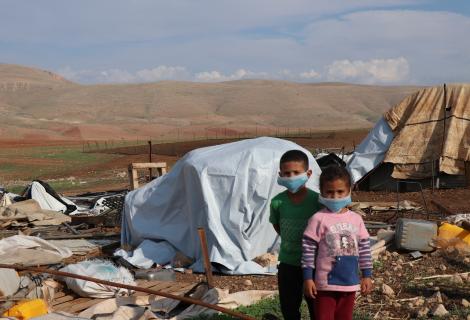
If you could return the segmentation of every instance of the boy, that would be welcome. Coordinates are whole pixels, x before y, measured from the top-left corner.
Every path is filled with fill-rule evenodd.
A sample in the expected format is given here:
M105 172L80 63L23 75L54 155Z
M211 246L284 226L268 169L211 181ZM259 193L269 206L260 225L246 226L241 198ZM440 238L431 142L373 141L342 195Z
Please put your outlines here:
M308 189L305 185L312 173L310 169L307 155L299 150L290 150L283 154L280 160L280 169L278 183L288 189L274 197L271 202L270 222L281 238L281 244L279 256L278 277L278 284L281 308L284 319L294 320L301 319L300 309L303 293L303 275L301 267L302 245L302 237L310 217L320 209L318 201L318 194L312 190ZM314 303L312 298L306 298L311 320L314 319Z

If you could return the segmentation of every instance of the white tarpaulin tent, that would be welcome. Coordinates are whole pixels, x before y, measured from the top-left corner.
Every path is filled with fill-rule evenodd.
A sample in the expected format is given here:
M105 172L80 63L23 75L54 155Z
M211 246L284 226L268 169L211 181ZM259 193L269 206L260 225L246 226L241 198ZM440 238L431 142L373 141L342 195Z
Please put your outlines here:
M312 189L318 191L318 181L320 170L311 153L293 142L275 138L264 137L204 148L192 151L179 160L169 173L137 190L132 191L126 197L122 225L122 245L136 248L145 240L166 241L183 254L196 260L193 270L201 271L201 252L197 230L198 226L206 229L211 262L221 264L224 268L223 272L237 274L259 273L265 270L250 260L271 250L277 243L277 236L269 221L269 207L271 198L285 189L277 184L280 157L285 152L292 149L299 149L307 153L313 174L307 185ZM157 260L158 251L143 252L145 257Z

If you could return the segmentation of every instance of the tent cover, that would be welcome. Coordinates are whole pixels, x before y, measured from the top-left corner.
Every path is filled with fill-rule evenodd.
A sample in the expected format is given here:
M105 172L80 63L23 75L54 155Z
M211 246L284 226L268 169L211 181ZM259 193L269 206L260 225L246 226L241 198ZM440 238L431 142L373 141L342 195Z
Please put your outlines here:
M437 173L437 170L452 175L465 175L465 162L470 161L470 84L454 84L447 86L446 91L443 86L426 88L411 95L385 113L383 117L360 145L348 163L348 167L353 177L355 182L383 161L394 165L393 177L399 179L419 179L431 177L433 172Z
M269 221L270 202L272 197L285 189L277 184L280 157L285 152L292 149L302 150L308 155L313 175L306 185L317 192L320 169L310 152L292 142L275 138L263 137L198 149L190 152L177 162L169 173L126 195L122 225L122 244L135 248L145 241L166 241L177 250L196 261L192 268L197 271L202 271L202 256L197 229L202 226L206 231L211 263L219 264L222 272L234 274L260 273L260 266L250 260L272 250L277 244L278 238Z

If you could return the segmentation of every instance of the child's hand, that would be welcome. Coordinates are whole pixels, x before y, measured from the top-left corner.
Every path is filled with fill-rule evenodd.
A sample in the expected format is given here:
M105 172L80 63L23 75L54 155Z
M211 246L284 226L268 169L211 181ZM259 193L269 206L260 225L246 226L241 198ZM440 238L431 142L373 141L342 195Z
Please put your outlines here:
M310 280L304 280L304 293L306 297L313 298L313 299L315 298L317 294L317 290L315 284L313 280L309 279Z
M365 295L369 294L372 290L373 286L371 278L366 277L361 279L361 294Z

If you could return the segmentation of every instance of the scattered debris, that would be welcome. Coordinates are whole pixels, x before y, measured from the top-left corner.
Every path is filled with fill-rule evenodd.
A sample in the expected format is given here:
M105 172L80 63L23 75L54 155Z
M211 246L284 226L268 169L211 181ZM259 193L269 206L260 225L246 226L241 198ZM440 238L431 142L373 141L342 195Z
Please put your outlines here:
M60 263L66 258L72 256L72 252L67 248L60 248L45 240L38 237L21 235L16 235L0 240L0 262L7 264L19 264L27 266L38 265L44 265Z
M59 270L61 271L84 276L90 276L103 280L111 281L124 284L135 285L134 279L131 273L124 267L117 267L108 261L92 260L87 261L83 261L76 264L71 264ZM125 295L130 293L129 291L124 289L96 283L91 281L84 281L79 279L65 278L65 282L68 288L83 297L106 298L110 298L119 295Z
M382 293L387 296L390 297L394 297L395 295L395 293L393 289L388 285L384 283L381 288L382 288Z
M8 296L12 295L17 292L20 286L20 278L18 274L15 270L9 269L0 269L0 297Z

